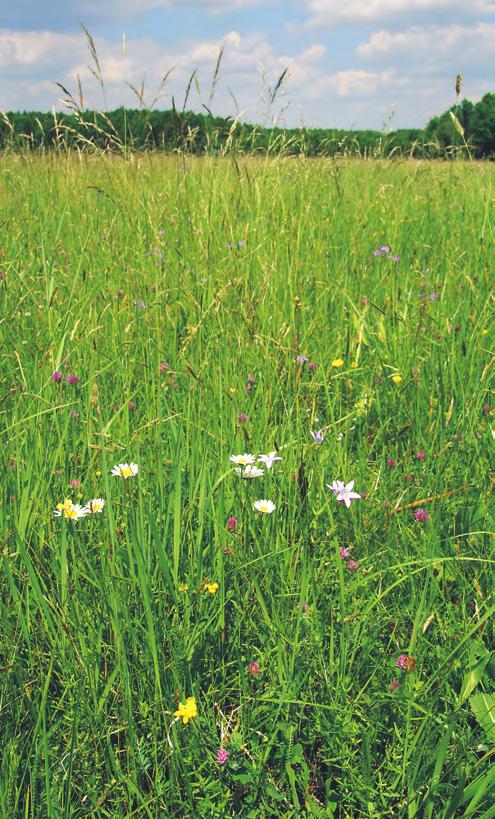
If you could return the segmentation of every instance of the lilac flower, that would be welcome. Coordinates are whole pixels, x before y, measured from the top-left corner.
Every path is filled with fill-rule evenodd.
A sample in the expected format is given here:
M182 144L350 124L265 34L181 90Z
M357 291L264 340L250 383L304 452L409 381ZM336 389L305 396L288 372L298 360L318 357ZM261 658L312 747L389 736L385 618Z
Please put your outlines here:
M391 469L393 469L396 465L394 459L390 458L386 461L388 467Z
M221 765L224 765L227 761L229 757L229 752L224 749L220 748L216 750L216 762Z
M415 520L417 521L424 522L428 521L430 517L429 513L425 510L421 508L414 513Z
M345 485L342 481L334 481L332 485L327 484L327 487L335 494L337 501L345 504L346 508L350 508L352 500L357 499L361 499L361 495L353 491L354 483L354 479Z
M388 259L396 263L397 263L400 261L400 257L401 256L389 254Z
M314 431L310 431L310 434L314 440L317 445L321 445L324 441L324 437L323 430L312 430Z
M308 356L302 354L298 354L296 357L296 362L301 366L309 360Z
M56 383L60 382L62 380L63 376L61 372L57 370L56 370L52 372L51 376L51 380Z
M78 384L80 381L80 377L77 375L73 373L69 373L67 377L67 383L72 385L73 384Z
M378 257L386 254L390 253L390 248L388 245L384 245L380 247L380 248L373 251L373 255Z
M267 469L271 469L274 462L281 461L282 457L278 455L276 451L273 451L267 454L260 454L257 459L257 461L264 463Z
M440 299L440 296L438 292L434 291L429 295L430 302L433 302Z

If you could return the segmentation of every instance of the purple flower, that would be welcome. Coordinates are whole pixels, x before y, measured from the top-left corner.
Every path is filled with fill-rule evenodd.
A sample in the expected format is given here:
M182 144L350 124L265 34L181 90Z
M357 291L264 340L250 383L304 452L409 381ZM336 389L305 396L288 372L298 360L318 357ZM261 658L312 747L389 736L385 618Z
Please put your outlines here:
M239 413L237 417L237 420L240 425L243 425L247 423L249 419L248 415L244 413Z
M396 255L389 255L388 258L392 261L396 263L398 263L400 260L400 256Z
M67 377L67 383L72 385L73 384L78 384L80 381L80 377L77 375L73 373L69 373Z
M323 430L312 430L314 431L310 431L310 433L314 440L317 445L321 445L324 441L324 437Z
M308 362L308 369L312 371L316 370L318 366L318 364L314 362Z
M391 469L393 469L396 465L394 459L390 458L386 461L388 467Z
M352 559L350 559L347 564L348 568L350 571L354 571L358 569L358 563Z
M308 356L300 354L299 353L296 357L296 361L300 366L304 365L304 363L308 361Z
M396 691L399 687L399 682L396 680L398 679L393 679L390 684L389 689L391 692Z
M435 302L433 301L439 300L440 296L438 292L434 291L429 295L430 302Z
M425 510L421 508L414 513L415 520L417 521L424 522L428 521L430 517L429 513Z
M230 516L227 521L227 528L228 532L233 533L235 530L237 526L238 522L237 518L234 516Z
M373 251L373 255L376 256L381 256L390 253L390 248L388 245L384 245L380 247L380 248Z
M421 451L417 451L416 456L418 460L423 461L424 461L426 456L424 451L420 450Z
M63 376L61 372L57 370L56 370L52 372L51 376L52 382L53 380L56 384L62 380Z
M345 547L341 547L340 546L339 551L340 558L344 560L349 558L349 549Z
M229 757L229 752L224 749L220 748L216 750L216 762L221 765L224 765L227 761Z

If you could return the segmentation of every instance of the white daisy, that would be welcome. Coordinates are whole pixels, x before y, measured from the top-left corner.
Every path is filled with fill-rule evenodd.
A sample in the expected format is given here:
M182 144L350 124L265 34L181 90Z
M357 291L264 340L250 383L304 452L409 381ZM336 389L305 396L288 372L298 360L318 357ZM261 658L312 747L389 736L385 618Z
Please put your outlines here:
M79 504L74 504L69 500L66 499L63 504L58 504L54 514L57 517L63 517L74 521L86 516L89 513L87 508L82 506Z
M129 464L125 463L123 464L119 464L111 470L111 475L121 477L125 479L129 478L137 475L138 471L138 465L134 463Z
M237 467L235 470L236 474L241 478L250 479L263 476L264 474L264 470L256 466L251 464L242 469L242 467Z
M250 454L246 453L242 455L230 455L230 461L235 464L243 466L250 465L255 463L255 456Z
M100 498L96 498L88 502L86 505L89 514L93 514L102 513L105 503L106 503L105 499Z
M271 514L276 508L274 503L270 500L261 499L253 503L253 508L265 514Z
M278 455L276 451L273 451L267 454L260 454L256 460L263 462L267 469L271 469L274 462L282 460L282 457Z

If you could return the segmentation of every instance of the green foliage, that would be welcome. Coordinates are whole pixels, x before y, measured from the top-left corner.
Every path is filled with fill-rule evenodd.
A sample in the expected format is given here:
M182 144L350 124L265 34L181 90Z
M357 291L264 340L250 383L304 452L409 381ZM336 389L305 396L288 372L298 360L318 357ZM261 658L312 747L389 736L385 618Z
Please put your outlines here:
M100 153L80 151L0 155L0 302L0 816L33 819L68 817L240 817L489 817L493 811L494 541L493 508L493 221L494 169L490 163L452 163L256 157ZM284 458L262 477L244 481L235 474L229 455L274 451ZM75 522L53 516L58 502L105 498L104 512ZM215 145L211 122L175 114L170 131L182 146L196 126ZM367 496L344 508L325 485L342 478ZM125 147L125 124L97 118L90 139L101 139L100 128ZM186 725L172 715L186 697L196 697L197 715ZM125 481L110 474L114 463L138 462L139 474ZM262 517L251 505L260 497L274 500L275 513ZM396 665L400 654L414 658L409 673ZM325 439L319 447L309 433L321 428ZM222 766L214 756L220 747L230 754ZM429 521L415 520L416 509L427 509ZM347 548L357 568L339 555Z

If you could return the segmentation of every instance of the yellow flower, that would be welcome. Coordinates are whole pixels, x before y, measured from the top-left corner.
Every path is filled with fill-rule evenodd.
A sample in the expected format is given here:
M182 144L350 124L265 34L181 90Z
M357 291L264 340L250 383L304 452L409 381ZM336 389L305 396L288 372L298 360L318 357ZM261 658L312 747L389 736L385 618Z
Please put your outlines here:
M102 473L100 470L98 470L95 472L95 476L97 477L101 477Z
M358 363L356 362L352 362L350 365L350 366L352 369L356 369L358 367Z
M174 713L174 717L180 718L183 720L183 724L188 724L190 719L197 716L197 708L195 698L194 696L187 698L185 704L179 702L179 707Z
M178 591L183 593L187 591L188 589L188 584L186 583L180 583L178 586Z
M344 360L339 358L338 358L331 361L331 366L335 368L339 368L343 366L344 364Z
M213 582L215 583L207 584L207 589L210 594L215 594L219 588L219 584L217 582Z
M61 511L71 509L72 505L72 500L68 499L65 499L63 503L61 503L57 504L56 509Z
M402 381L402 376L399 374L397 373L392 376L392 381L397 384L401 383Z
M237 391L238 390L234 387L231 387L230 386L229 391L232 395L235 395Z

